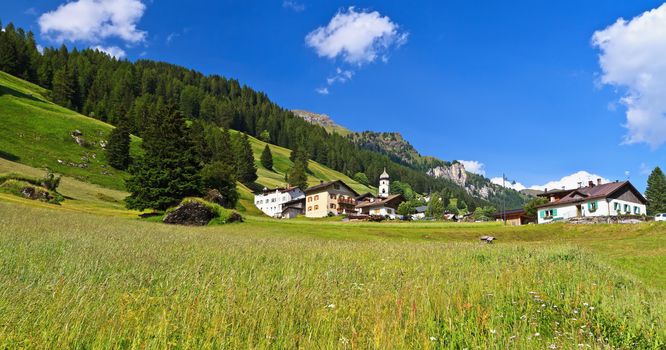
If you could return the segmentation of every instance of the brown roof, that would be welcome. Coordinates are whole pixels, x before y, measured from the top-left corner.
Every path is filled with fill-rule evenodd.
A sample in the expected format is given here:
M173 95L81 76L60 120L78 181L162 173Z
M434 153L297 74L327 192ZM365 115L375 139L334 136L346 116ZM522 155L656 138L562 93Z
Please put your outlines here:
M552 195L562 194L566 194L571 192L575 190L572 189L554 189L556 190L545 191L537 194L536 196L541 197L548 197Z
M554 202L552 202L539 206L539 208L544 207L555 206L563 204L577 203L593 199L606 198L610 196L617 191L626 186L629 186L629 188L639 199L645 203L647 202L641 193L628 181L621 182L614 182L605 184L583 187L573 190L569 194Z
M310 193L320 191L322 191L331 186L337 183L345 187L351 191L354 195L354 196L358 196L358 193L341 180L335 180L337 181L324 182L318 185L312 186L308 188L303 192L308 193Z
M363 202L359 204L356 206L357 208L372 207L379 206L383 206L392 201L402 196L401 194L397 194L395 195L391 195L384 199L377 200L373 201Z

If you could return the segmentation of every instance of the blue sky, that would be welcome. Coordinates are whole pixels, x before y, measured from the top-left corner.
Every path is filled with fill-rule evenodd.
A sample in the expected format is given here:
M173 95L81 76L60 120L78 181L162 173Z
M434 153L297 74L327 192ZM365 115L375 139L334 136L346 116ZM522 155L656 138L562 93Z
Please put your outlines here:
M64 1L5 1L0 19L34 31L41 46L57 45L62 41L80 47L115 47L115 53L133 61L142 57L178 64L207 73L234 77L256 89L266 92L272 100L287 108L305 109L330 115L335 121L353 130L399 131L423 154L450 160L458 159L482 162L486 177L506 176L528 186L540 184L583 170L614 180L629 178L641 189L645 189L646 171L657 165L666 166L663 143L666 138L665 106L658 101L665 91L666 71L659 63L666 53L666 8L661 1L431 1L427 2L381 1L187 1L115 0L76 0L68 10L84 12L79 14L58 12ZM336 32L330 23L336 14L343 32ZM628 20L614 26L619 17ZM70 18L86 18L83 23Z

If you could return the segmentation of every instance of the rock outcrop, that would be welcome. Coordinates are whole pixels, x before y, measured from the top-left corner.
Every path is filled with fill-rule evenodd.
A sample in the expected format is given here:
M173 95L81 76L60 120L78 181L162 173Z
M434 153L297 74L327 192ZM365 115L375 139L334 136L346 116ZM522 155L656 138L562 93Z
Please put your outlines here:
M427 173L429 175L436 178L442 178L447 179L455 183L460 186L465 187L467 180L467 173L463 164L458 162L454 162L449 166L445 165L430 169Z
M203 226L208 224L216 215L211 209L202 203L197 201L186 201L181 204L171 211L164 217L163 222L167 224L175 224L193 226Z

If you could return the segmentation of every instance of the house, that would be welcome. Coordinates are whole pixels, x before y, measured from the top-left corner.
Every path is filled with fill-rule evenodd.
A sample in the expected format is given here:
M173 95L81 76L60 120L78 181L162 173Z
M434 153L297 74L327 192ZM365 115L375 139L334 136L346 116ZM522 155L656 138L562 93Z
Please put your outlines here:
M305 215L305 196L302 197L283 204L282 208L281 218L286 219L290 219L294 218L299 215Z
M538 207L538 220L539 224L579 217L599 217L623 215L644 215L646 211L647 199L628 181L603 184L599 178L596 183L590 180L587 187L581 187L577 189L569 190L546 191L538 196L548 198L549 202Z
M305 198L305 194L299 187L288 187L282 188L269 189L265 188L260 192L255 194L254 205L267 215L276 218L281 218L286 205L293 205L294 200L295 201L301 200Z
M353 213L357 203L355 198L360 195L341 180L336 181L323 182L318 185L309 188L305 190L306 201L305 204L305 216L311 218L316 218L325 217L329 215L337 215Z
M404 197L400 194L394 195L390 195L390 180L385 168L383 172L380 176L377 197L371 196L366 197L364 200L356 205L356 210L358 214L366 215L387 217L391 219L401 218L397 213L397 209L400 204L405 201Z
M411 215L412 220L421 220L425 219L426 215L427 206L423 205L424 206L419 206L415 208L416 213Z
M526 214L525 209L515 209L511 210L500 211L494 214L495 221L502 222L506 218L506 224L512 226L519 226L527 224L534 221Z

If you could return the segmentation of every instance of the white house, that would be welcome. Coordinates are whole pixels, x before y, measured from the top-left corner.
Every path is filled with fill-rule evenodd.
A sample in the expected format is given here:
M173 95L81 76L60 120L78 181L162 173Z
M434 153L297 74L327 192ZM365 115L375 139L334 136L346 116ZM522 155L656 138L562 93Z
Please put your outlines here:
M539 224L579 217L600 217L624 215L642 215L646 214L647 199L628 181L602 184L600 178L595 185L591 180L587 187L580 187L579 189L547 191L537 196L548 198L549 202L538 207L538 220Z
M288 207L293 208L294 202L298 202L300 200L304 200L305 196L304 192L299 187L290 187L284 188L269 189L265 188L262 192L255 194L254 205L267 215L271 217L282 218L283 216L283 210ZM287 218L294 217L290 213Z

